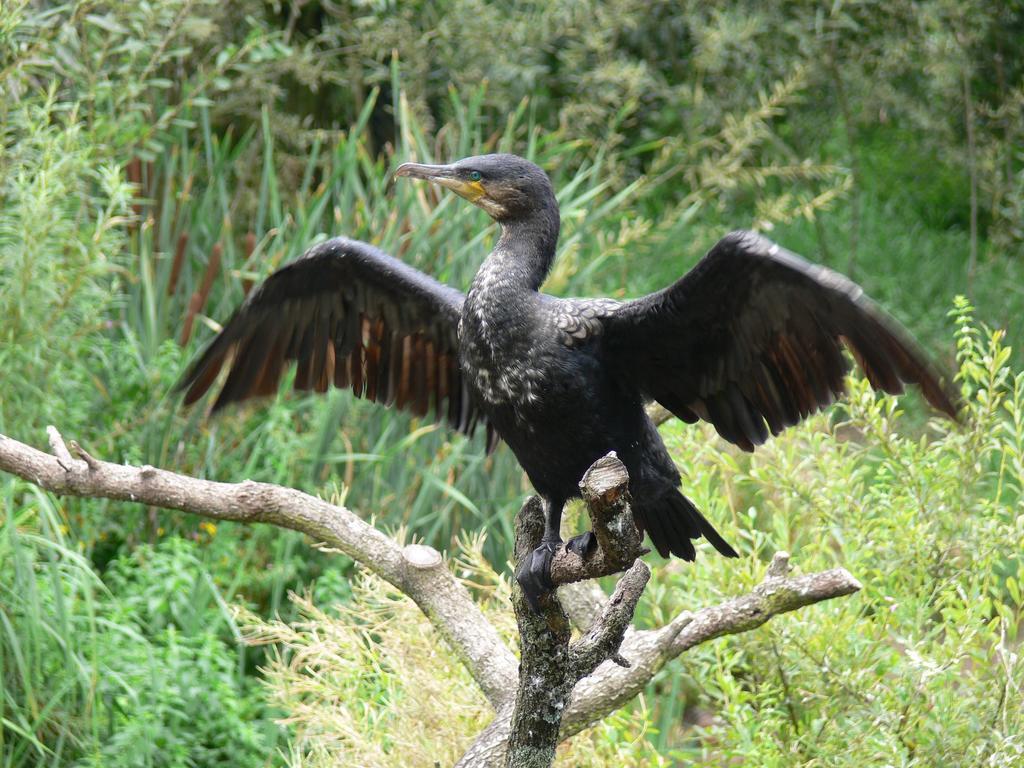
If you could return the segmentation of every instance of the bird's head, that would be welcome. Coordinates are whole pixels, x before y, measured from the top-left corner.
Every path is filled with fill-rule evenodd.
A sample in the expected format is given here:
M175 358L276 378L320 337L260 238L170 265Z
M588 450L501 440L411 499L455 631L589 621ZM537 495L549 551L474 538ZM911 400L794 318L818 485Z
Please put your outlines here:
M406 162L395 171L394 178L405 177L428 180L447 188L486 211L494 220L501 223L528 218L536 213L557 205L551 183L545 172L532 162L511 154L492 154L471 157L446 165L428 165Z

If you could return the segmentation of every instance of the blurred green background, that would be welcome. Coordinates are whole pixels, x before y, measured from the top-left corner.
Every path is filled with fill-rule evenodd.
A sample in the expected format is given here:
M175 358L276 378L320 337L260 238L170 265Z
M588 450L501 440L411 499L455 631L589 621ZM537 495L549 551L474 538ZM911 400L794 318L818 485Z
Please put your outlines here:
M507 448L487 457L483 445L335 392L320 398L285 396L208 421L200 408L184 411L169 390L185 365L255 282L323 236L342 234L369 241L463 290L497 234L484 213L416 184L384 196L386 173L402 160L442 161L493 150L530 156L552 175L564 213L559 260L545 290L562 295L638 296L676 279L727 230L749 226L856 279L959 377L971 409L960 431L932 423L916 398L874 400L856 381L852 405L816 419L751 457L738 456L702 428L665 427L691 495L745 554L739 564L703 556L695 567L663 563L640 612L651 623L755 584L773 550L787 547L805 570L844 564L866 583L863 595L776 621L755 634L716 643L666 667L635 707L575 740L562 765L1023 765L1020 559L1024 546L1024 385L1018 341L1024 309L1024 2L869 2L385 2L156 0L128 3L3 0L0 24L0 432L40 446L48 423L107 460L154 464L219 480L265 479L337 499L386 528L472 559L480 598L501 616L513 516L530 488ZM112 502L57 499L13 478L0 478L0 760L4 766L427 765L464 747L486 711L455 665L437 665L438 699L404 711L395 702L417 700L405 670L423 630L384 586L359 580L356 567L285 530L234 526ZM303 641L287 634L255 647L241 639L275 617L351 627L363 614L407 642L385 649L369 630L333 688L305 693L285 671ZM399 718L461 694L477 714L410 744ZM326 615L313 619L291 593L309 593Z

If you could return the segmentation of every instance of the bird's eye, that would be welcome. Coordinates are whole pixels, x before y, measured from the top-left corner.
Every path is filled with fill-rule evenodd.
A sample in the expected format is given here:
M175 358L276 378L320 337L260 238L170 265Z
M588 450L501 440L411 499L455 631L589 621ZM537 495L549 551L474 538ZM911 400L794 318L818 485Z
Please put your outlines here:
M469 179L474 182L480 181L483 175L478 171L473 170L469 174Z

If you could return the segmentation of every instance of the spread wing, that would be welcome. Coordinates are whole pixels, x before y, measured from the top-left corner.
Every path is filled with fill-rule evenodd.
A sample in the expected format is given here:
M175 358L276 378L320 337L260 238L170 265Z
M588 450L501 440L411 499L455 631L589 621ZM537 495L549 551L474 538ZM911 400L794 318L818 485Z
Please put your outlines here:
M930 404L956 420L960 399L921 352L907 331L863 294L859 286L835 272L807 262L754 232L734 232L722 239L686 276L662 291L626 303L604 320L607 353L642 392L688 423L700 418L713 424L723 438L749 451L773 435L831 403L843 390L848 365L841 348L846 345L874 388L900 394L904 382L918 385Z
M194 403L211 388L225 364L230 370L212 410L250 398L276 394L281 377L288 366L296 365L295 390L324 392L330 385L351 389L355 395L425 416L430 411L457 429L470 435L481 417L459 367L457 327L464 295L365 243L337 237L313 247L302 256L275 272L246 299L219 333L187 370L176 388L186 391L185 404Z

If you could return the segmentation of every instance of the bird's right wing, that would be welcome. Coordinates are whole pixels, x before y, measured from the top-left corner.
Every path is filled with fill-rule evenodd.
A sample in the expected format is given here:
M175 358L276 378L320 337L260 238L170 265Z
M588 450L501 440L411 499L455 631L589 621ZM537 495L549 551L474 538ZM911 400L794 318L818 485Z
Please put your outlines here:
M444 419L454 428L470 435L481 417L459 367L457 328L464 295L365 243L338 237L312 247L302 256L273 273L244 302L182 377L176 388L186 391L185 404L192 404L211 388L226 363L230 370L212 410L250 398L275 394L286 367L296 364L295 389L323 392L331 385L352 389L354 395L425 416L432 409L438 421Z
M843 389L847 367L841 348L848 347L873 387L892 393L901 392L903 382L917 384L933 406L956 420L961 399L918 348L906 330L871 301L855 283L830 270L810 263L752 232L735 232L720 240L694 269L663 291L623 304L602 320L606 354L617 370L644 394L686 421L711 421L722 437L748 451L782 430L832 402Z

